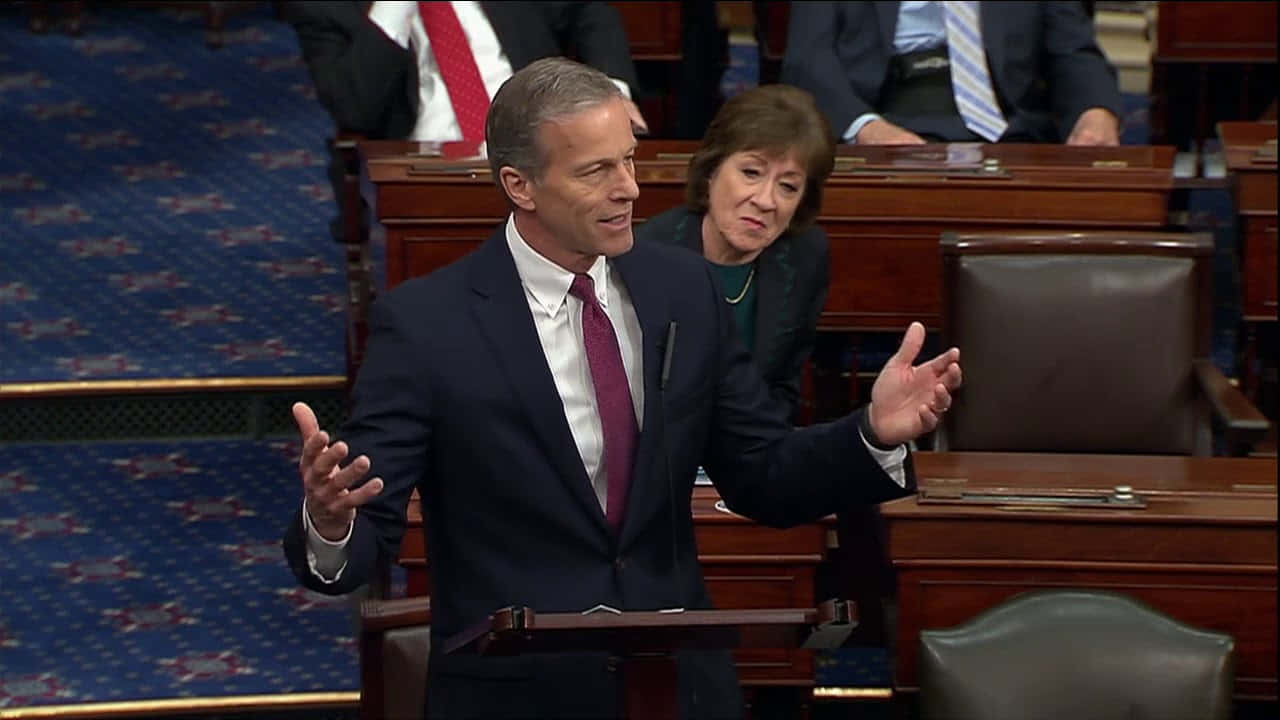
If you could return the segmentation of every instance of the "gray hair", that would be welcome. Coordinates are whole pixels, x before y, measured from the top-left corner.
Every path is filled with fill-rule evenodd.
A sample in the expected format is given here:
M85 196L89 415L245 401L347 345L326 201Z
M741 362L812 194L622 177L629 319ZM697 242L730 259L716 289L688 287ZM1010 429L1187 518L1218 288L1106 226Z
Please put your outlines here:
M551 57L537 60L517 72L502 85L492 100L486 120L486 146L493 178L501 189L499 169L509 166L538 178L545 168L546 160L538 139L539 129L546 123L622 96L621 91L608 76L598 70L562 57Z

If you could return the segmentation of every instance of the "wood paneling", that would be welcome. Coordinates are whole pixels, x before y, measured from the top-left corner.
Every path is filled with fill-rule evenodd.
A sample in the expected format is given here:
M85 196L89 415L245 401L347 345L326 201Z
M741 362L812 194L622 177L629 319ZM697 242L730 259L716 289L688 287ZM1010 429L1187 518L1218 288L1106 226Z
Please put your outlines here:
M974 231L1007 228L1155 229L1165 225L1172 178L1172 147L1075 148L1055 145L1006 145L960 146L932 145L913 148L844 146L825 192L819 222L832 240L831 288L821 322L823 329L900 329L913 319L935 328L940 322L941 262L938 240L944 230ZM424 158L417 143L361 142L366 195L387 235L387 287L447 264L483 240L507 214L507 205L492 182L484 160ZM634 212L637 222L682 203L688 155L697 145L681 141L642 141L636 171L641 190Z
M1126 484L1147 501L1146 509L1110 511L1016 506L966 506L921 504L915 496L881 505L881 514L888 526L891 559L897 574L898 623L895 662L896 683L904 690L915 688L916 643L920 629L956 625L1021 591L1049 587L1090 587L1126 592L1187 623L1231 633L1237 641L1237 695L1273 699L1276 693L1276 582L1277 578L1276 461L1255 459L1005 453L915 453L914 462L921 487L1001 489L1020 492L1107 491ZM722 608L801 607L823 599L816 590L819 572L839 573L852 564L827 567L828 544L836 519L784 530L765 527L719 509L714 488L697 487L692 506L701 563L714 604ZM813 665L808 652L750 652L736 654L740 675L748 686L813 684ZM399 562L408 570L410 593L427 592L425 548L416 494ZM844 578L842 585L858 585L860 578ZM858 553L859 548L841 547L840 554Z
M880 507L889 529L891 560L896 571L899 614L894 684L903 691L915 690L919 631L958 625L1022 591L1055 587L1096 588L1126 593L1186 623L1231 634L1237 641L1237 697L1276 699L1276 615L1277 565L1276 464L1273 459L1089 456L981 453L919 454L916 462L922 487L939 486L996 489L1012 492L1108 490L1126 484L1147 501L1141 509L1085 509L1066 506L928 504L913 496Z
M1220 62L1277 62L1277 2L1178 2L1160 2L1158 10L1156 60L1163 61Z

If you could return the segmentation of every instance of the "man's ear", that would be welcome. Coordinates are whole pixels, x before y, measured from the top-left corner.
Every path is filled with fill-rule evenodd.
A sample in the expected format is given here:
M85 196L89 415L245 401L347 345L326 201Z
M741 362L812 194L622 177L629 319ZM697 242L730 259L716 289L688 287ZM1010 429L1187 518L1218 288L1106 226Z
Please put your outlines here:
M526 211L535 211L535 206L532 183L531 179L511 166L503 166L499 171L500 184L512 203L517 207Z

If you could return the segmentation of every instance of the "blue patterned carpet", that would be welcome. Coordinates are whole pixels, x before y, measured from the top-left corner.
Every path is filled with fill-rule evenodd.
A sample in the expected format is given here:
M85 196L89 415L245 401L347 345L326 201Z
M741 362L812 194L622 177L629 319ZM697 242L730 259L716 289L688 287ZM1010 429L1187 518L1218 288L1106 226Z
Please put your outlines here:
M327 233L334 206L325 168L324 138L332 132L329 118L316 101L291 28L272 18L268 2L230 17L225 48L206 49L200 13L90 4L84 36L30 34L22 6L0 8L0 243L0 382L116 378L343 374L342 255Z
M0 446L0 708L122 700L319 691L350 691L358 688L358 664L348 600L318 595L298 587L283 559L279 538L297 506L295 442L207 441L192 443Z

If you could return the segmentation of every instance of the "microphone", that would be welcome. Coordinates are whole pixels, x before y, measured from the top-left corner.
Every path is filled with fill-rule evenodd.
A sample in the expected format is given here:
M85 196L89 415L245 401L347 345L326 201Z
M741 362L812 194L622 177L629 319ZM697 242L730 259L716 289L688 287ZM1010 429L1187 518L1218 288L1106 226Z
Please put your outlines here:
M668 325L664 357L661 375L661 388L664 392L668 384L672 360L674 352L676 336L678 325L675 321L671 321Z
M677 599L669 612L679 612L684 610L684 600L683 581L679 559L678 544L678 531L677 499L666 440L666 411L665 392L667 388L674 354L678 322L669 321L667 331L663 362L660 379L660 418L661 426L658 438L663 459L668 487L670 511L673 571L675 575Z

